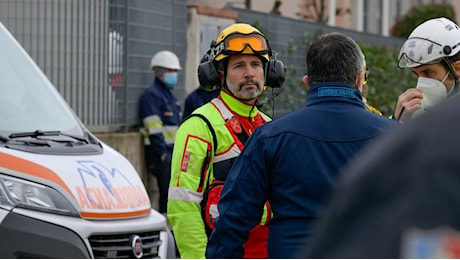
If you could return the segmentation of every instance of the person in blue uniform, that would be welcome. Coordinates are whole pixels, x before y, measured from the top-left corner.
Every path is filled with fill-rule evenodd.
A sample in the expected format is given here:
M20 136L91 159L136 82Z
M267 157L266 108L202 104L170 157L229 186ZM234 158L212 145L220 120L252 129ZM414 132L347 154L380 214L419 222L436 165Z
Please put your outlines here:
M182 120L184 119L191 114L197 108L207 103L218 96L220 92L220 87L217 86L211 89L207 89L201 86L198 86L195 90L190 93L187 97L184 104L184 108L182 116Z
M176 97L172 91L178 80L178 72L181 68L178 57L172 52L165 50L157 53L152 57L150 67L154 71L155 77L154 81L141 95L139 101L139 108L140 130L144 138L144 153L147 170L156 177L158 185L159 195L159 213L167 213L167 203L171 166L171 160L176 131L180 122L180 107Z

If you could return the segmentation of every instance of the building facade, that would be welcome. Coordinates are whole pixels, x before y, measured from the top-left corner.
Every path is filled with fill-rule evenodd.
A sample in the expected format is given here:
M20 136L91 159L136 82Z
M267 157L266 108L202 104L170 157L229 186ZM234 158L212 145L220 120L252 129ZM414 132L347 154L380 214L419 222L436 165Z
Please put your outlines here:
M451 4L454 8L457 14L460 14L460 1L450 0L374 0L370 1L362 0L248 0L244 1L224 0L220 1L208 0L188 0L187 4L201 5L219 9L229 6L239 8L245 8L249 5L251 10L273 14L275 13L287 17L312 22L321 20L328 25L354 30L361 32L371 33L386 36L390 36L390 30L394 23L413 7L428 4L438 3L439 4Z

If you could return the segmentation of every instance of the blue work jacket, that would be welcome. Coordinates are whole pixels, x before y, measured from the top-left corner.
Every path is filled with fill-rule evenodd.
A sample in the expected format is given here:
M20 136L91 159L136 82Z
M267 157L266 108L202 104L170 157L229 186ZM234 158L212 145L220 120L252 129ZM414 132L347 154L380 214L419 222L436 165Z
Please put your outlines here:
M205 90L203 87L199 86L199 87L189 94L185 100L184 106L184 110L182 116L182 120L183 120L188 116L197 108L207 103L218 96L220 92L220 88L217 88L213 90Z
M151 147L152 151L156 156L160 156L166 152L171 157L176 132L181 119L180 108L177 99L172 92L162 81L157 78L155 78L154 82L142 93L139 99L139 108L140 130L144 136L144 145Z
M329 82L316 85L309 89L306 107L295 111L274 120L256 129L228 175L218 206L220 215L215 222L215 229L209 240L206 253L207 258L243 258L243 244L248 236L248 231L260 221L264 203L268 199L272 207L273 217L269 225L268 256L272 258L296 258L306 245L308 239L313 233L313 225L320 215L321 210L326 202L337 179L341 168L349 161L358 150L387 131L389 127L398 125L396 121L371 113L365 109L360 92L354 87L340 83Z

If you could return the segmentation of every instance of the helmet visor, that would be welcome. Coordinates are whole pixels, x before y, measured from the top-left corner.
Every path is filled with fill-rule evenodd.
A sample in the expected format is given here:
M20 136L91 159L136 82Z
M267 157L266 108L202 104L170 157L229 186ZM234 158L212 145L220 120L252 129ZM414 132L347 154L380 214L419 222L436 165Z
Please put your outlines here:
M257 33L246 34L248 35L237 33L239 34L232 34L226 37L224 41L224 48L222 53L228 55L230 54L247 53L247 46L251 49L254 54L264 54L268 53L268 45L266 39L261 35Z
M443 57L446 56L441 45L435 42L422 38L409 38L403 45L400 51L398 59L398 68L411 68L426 64L434 64L440 62Z

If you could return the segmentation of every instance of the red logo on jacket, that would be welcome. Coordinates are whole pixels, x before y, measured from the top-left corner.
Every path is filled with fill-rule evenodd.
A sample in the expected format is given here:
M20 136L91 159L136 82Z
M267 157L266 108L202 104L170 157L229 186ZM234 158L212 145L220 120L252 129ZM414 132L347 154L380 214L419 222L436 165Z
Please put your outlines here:
M181 171L186 172L187 170L188 164L190 160L190 152L185 152L182 159L181 166Z
M226 123L233 132L238 134L242 132L242 128L240 123L238 119L236 118L230 118Z

